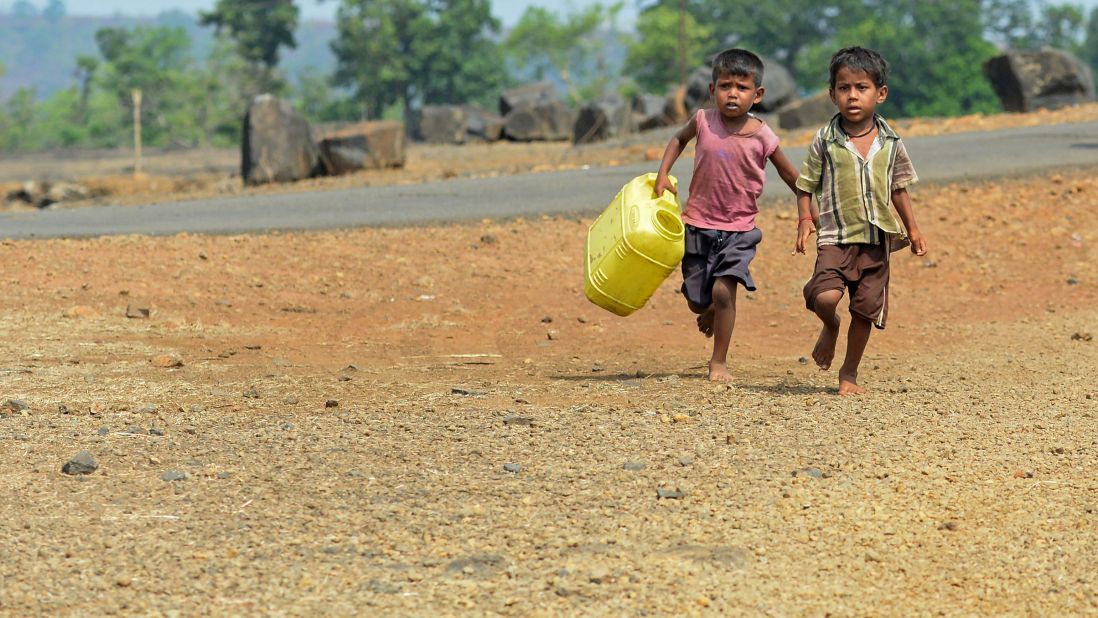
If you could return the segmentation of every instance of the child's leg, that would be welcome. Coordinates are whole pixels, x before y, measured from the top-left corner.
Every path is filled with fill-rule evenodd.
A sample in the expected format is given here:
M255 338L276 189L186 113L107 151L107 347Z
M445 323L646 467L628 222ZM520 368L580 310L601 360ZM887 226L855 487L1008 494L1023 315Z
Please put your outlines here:
M734 277L717 277L713 286L712 321L712 328L714 343L713 351L709 365L709 380L714 381L731 381L732 377L728 370L727 359L732 334L736 317L736 303L737 281Z
M872 322L855 314L851 315L852 320L848 330L848 337L845 361L839 371L839 395L855 395L862 394L867 391L857 384L858 369L873 328Z
M703 333L706 337L713 337L714 305L712 304L705 306L688 301L688 306L690 310L698 316L696 319L699 331Z
M827 290L816 295L812 307L814 312L823 324L820 334L812 352L813 359L821 369L829 369L834 358L841 322L837 311L837 307L843 295L842 290Z

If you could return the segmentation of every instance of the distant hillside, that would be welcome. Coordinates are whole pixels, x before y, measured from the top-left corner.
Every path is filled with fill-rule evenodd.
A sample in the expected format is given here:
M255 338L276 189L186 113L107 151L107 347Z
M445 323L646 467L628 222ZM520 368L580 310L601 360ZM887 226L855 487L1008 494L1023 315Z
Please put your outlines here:
M57 91L74 85L75 59L80 55L99 56L94 35L100 28L168 25L184 27L192 41L192 53L196 60L204 59L213 45L213 28L199 26L196 15L173 11L160 14L154 18L65 16L52 20L44 16L21 17L10 15L0 15L0 60L8 72L0 79L0 100L5 99L22 87L33 87L40 99L47 98ZM281 66L292 81L298 73L306 69L328 73L334 70L335 61L328 44L336 35L334 22L302 22L296 34L298 46L296 50L284 50Z

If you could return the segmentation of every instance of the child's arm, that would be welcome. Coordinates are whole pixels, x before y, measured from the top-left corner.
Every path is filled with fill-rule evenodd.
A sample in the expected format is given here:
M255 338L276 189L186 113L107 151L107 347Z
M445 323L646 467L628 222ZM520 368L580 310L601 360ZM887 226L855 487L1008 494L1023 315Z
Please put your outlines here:
M816 232L816 226L815 221L819 216L813 207L813 203L812 194L799 189L794 189L797 195L798 215L798 233L795 248L795 253L805 254L808 241L812 234Z
M779 146L775 150L769 157L770 162L774 165L780 177L796 195L798 192L796 185L799 173Z
M927 244L916 222L910 200L910 197L905 187L892 191L891 196L892 202L908 234L911 244L911 251L918 256L926 255L927 251Z
M656 196L661 196L666 189L677 195L677 189L673 186L668 177L672 167L688 143L696 137L697 130L695 117L691 117L689 121L675 133L666 148L658 171L656 183L654 188Z

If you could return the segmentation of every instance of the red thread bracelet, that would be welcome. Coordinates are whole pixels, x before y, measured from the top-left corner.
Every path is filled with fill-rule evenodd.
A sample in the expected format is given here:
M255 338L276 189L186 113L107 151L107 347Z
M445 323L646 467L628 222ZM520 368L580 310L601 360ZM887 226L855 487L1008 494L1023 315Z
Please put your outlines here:
M798 220L798 223L808 220L812 220L813 218L810 214L809 216L803 217Z

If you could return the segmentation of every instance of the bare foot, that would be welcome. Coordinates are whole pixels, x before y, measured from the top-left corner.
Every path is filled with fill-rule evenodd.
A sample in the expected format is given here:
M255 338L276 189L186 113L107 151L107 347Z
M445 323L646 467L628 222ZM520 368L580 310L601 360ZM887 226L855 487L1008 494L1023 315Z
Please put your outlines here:
M838 392L838 395L843 396L851 396L863 394L867 392L865 388L858 386L855 379L851 379L840 377L840 384Z
M708 338L712 337L714 333L714 321L715 309L711 304L704 312L698 315L697 320L698 329Z
M713 382L729 382L733 381L733 377L728 370L727 365L722 363L716 363L710 360L709 367L709 380Z
M822 328L820 334L812 352L812 356L815 362L820 369L825 370L829 369L834 358L840 327L840 323L838 320L832 325L825 324Z

